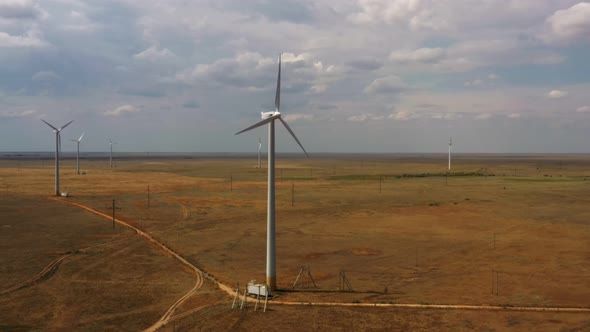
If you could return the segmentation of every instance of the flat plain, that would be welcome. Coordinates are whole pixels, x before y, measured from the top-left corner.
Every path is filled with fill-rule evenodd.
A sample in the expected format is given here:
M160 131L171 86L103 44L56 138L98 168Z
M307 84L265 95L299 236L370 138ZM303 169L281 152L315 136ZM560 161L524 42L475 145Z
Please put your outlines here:
M306 159L284 154L277 159L277 278L280 289L276 301L326 303L496 305L508 310L413 309L270 304L268 312L254 311L252 303L246 310L230 310L232 298L208 280L173 313L177 316L160 330L290 330L294 329L365 330L540 330L590 331L590 313L513 311L510 307L544 307L590 308L590 155L455 155L451 172L446 170L446 155L321 155ZM194 286L194 276L181 264L127 228L62 201L76 202L111 215L114 199L118 218L144 231L214 277L219 282L234 288L253 279L265 280L266 202L266 167L256 168L256 157L184 156L120 157L112 170L106 159L81 158L83 174L75 174L75 159L62 161L61 187L70 197L53 199L53 160L5 155L0 162L0 292L31 279L57 258L65 256L45 277L0 296L0 330L142 330L154 324L168 308ZM342 275L352 288L342 288ZM292 286L301 269L307 272Z

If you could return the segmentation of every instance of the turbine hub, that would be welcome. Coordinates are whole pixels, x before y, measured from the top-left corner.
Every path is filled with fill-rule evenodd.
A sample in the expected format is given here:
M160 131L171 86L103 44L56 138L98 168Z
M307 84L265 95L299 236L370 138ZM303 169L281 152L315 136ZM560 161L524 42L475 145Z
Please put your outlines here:
M274 116L279 115L280 115L280 112L276 111L272 111L270 112L261 112L261 119L267 119Z

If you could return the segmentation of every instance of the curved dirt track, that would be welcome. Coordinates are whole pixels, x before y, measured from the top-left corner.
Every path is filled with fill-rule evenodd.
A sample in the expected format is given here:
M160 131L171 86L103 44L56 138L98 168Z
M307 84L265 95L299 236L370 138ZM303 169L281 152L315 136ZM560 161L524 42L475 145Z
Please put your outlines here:
M0 295L8 294L12 292L32 285L39 282L48 277L56 271L62 261L66 259L71 253L66 253L56 259L50 263L41 271L37 274L31 278L21 283L6 289L0 291Z
M322 302L282 301L269 300L269 304L300 306L329 306L352 307L382 307L416 309L476 310L487 311L517 311L542 312L590 313L590 308L582 307L540 307L518 306L508 306L488 305L484 304L478 305L457 305L435 304L424 304L402 303L397 304L385 303L356 303ZM172 316L173 312L202 286L204 280L203 276L207 277L216 284L219 289L225 292L232 297L236 295L234 290L230 287L219 282L204 271L201 270L168 247L154 238L149 234L119 219L115 219L116 222L132 229L160 249L166 254L175 258L195 273L198 279L196 285L187 293L169 308L159 321L145 331L155 331L166 324L172 319L180 318L183 314ZM99 211L79 203L64 200L50 197L50 199L77 206L95 214L99 215L111 220L112 216ZM247 298L248 302L256 300Z
M197 282L193 288L173 304L157 322L144 331L148 332L157 331L161 327L162 327L171 320L172 315L179 306L181 305L197 291L202 285L204 280L200 273L195 275L197 275Z
M202 271L162 243L154 238L149 234L119 219L115 218L115 222L131 229L154 245L168 256L171 256L175 258L181 263L190 269L197 278L197 280L194 287L173 304L157 322L144 331L156 331L167 323L176 309L180 306L202 286L204 279L203 281ZM58 199L51 197L49 199L76 206L103 217L112 220L112 216L79 203Z

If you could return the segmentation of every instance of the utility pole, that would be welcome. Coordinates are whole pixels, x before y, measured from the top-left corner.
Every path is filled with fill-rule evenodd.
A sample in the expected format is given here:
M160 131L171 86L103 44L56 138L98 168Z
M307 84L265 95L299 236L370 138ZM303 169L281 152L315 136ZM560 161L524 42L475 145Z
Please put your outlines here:
M115 205L115 199L113 199L112 202L112 226L114 230L115 228L115 221L116 223L115 210L121 209Z

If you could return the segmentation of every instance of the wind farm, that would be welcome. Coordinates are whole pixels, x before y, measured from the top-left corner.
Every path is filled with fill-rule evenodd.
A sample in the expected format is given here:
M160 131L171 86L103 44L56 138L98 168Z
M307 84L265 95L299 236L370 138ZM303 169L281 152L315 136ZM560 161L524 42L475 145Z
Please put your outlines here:
M286 120L291 114L281 112L281 84L286 85L287 105L292 82L281 82L282 56L278 56L273 111L262 111L260 120L233 135L249 135L263 127L267 132L267 162L263 166L261 137L256 152L239 154L118 152L116 168L113 159L113 142L109 137L108 166L105 152L84 152L84 177L80 172L80 144L86 132L77 139L75 152L61 151L61 133L73 120L58 128L44 121L55 132L55 170L45 165L51 153L4 153L0 158L0 209L3 213L1 243L6 243L7 254L1 256L1 266L9 266L0 276L0 326L16 330L130 330L163 331L286 329L422 330L457 329L585 329L588 325L590 271L580 267L586 263L588 230L586 196L590 193L590 156L577 154L485 154L453 152L453 140L449 137L447 153L308 153ZM281 152L290 146L284 143L277 150L277 120L303 153ZM47 194L53 175L56 195ZM68 185L66 195L60 189L60 179Z
M155 332L214 331L590 331L590 2L579 0L492 1L326 0L302 1L122 1L0 0L0 331L136 331Z
M268 170L257 170L250 155L225 158L200 154L156 155L120 155L117 168L111 170L100 155L85 158L86 176L77 176L74 153L62 158L62 178L71 195L58 201L47 198L47 186L53 175L49 166L42 166L36 157L3 157L0 161L2 178L2 209L10 218L3 221L2 241L11 248L3 263L15 267L2 275L3 285L11 286L27 280L57 259L62 259L45 277L1 296L2 320L16 325L16 311L28 326L63 327L60 322L20 311L34 300L36 308L60 317L71 309L55 307L53 298L65 298L79 309L73 329L125 326L136 331L149 328L179 299L199 285L186 302L177 307L160 330L209 328L228 330L240 319L245 330L261 326L320 326L336 328L358 323L355 315L369 315L363 326L398 326L400 318L410 329L435 328L442 322L459 327L466 319L474 326L503 329L514 323L525 329L584 326L588 275L578 267L585 261L585 203L576 199L554 202L554 195L584 195L587 191L589 157L572 155L548 156L455 155L452 174L442 167L447 155L351 155L311 154L310 158L279 153L275 167L282 170L275 183L276 225L276 289L265 313L253 313L255 302L247 303L244 309L231 309L233 298L222 286L232 291L239 283L240 291L250 279L266 280L267 232L262 221L267 216ZM194 275L152 241L161 243L203 272ZM301 281L292 287L301 266L308 266L316 286ZM111 200L116 198L117 220L128 224L111 228ZM55 230L40 233L17 226L26 224L44 230L46 221ZM18 251L29 241L39 242L38 250ZM343 271L352 289L342 288L338 278ZM150 185L150 209L144 204L147 181ZM291 206L291 184L297 188L297 203ZM568 223L560 220L563 207L570 211ZM233 191L227 190L227 173L233 174ZM146 298L141 288L145 287L158 296ZM320 318L323 314L341 317L329 322ZM153 237L149 240L137 235L135 228ZM38 218L51 212L60 211L54 218ZM135 288L127 280L142 280ZM92 293L99 301L85 301ZM116 302L123 301L130 309L121 308ZM414 317L426 318L419 326ZM308 168L315 169L311 179ZM121 316L111 316L115 309Z

